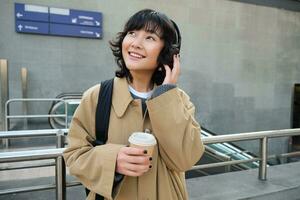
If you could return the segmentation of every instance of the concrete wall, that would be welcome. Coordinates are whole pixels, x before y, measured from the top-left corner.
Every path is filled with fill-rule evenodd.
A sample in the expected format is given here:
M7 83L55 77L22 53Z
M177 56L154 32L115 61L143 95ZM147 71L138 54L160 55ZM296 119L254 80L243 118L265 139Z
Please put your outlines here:
M52 98L62 92L82 91L100 81L112 77L116 68L108 43L123 26L128 17L141 8L153 8L166 13L177 22L181 30L183 41L181 54L182 66L182 74L178 84L189 93L197 109L197 117L203 126L219 134L290 128L290 119L293 84L300 81L300 12L289 11L281 9L254 5L224 0L181 0L165 1L154 0L148 1L132 0L128 1L120 0L89 0L81 1L77 0L67 1L50 0L46 1L36 0L19 1L11 0L1 0L0 5L0 57L9 59L9 70L10 98L21 97L20 67L27 67L29 72L28 97L43 97ZM22 34L16 33L14 27L14 2L27 3L65 8L100 11L104 17L104 36L102 40ZM277 139L271 144L270 151L275 152L281 152L287 150L287 139ZM47 113L48 106L29 106L32 112L43 109ZM250 143L240 143L245 147L256 151L257 145Z

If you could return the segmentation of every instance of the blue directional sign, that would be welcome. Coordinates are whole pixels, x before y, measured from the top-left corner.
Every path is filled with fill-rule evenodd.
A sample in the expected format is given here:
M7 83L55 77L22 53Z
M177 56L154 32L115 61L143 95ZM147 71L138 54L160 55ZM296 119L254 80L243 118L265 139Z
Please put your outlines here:
M29 5L25 4L15 3L15 14L16 20L36 21L43 22L47 22L48 24L49 18L49 14L48 7L44 6Z
M71 36L81 37L92 38L102 38L102 32L100 28L101 27L82 26L69 25L61 24L50 24L50 34L54 35Z
M92 26L101 26L102 20L102 13L89 11L84 11L69 9L54 8L50 8L50 22L53 23L71 24L75 25Z
M15 3L15 26L16 32L21 33L26 33L43 34L50 35L69 36L78 37L93 38L98 39L102 38L102 13L98 12L67 9L33 5L27 4Z
M45 34L49 34L49 24L47 23L28 21L17 20L16 23L16 32L27 33Z

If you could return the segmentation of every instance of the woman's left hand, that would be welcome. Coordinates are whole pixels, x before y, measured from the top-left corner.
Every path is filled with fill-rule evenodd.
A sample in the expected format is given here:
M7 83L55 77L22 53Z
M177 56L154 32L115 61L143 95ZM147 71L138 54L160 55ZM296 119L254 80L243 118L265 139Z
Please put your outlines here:
M177 55L173 55L173 67L172 71L171 69L168 65L164 65L165 71L166 71L166 75L164 80L162 84L176 84L179 76L180 74L180 65L179 54L175 54Z

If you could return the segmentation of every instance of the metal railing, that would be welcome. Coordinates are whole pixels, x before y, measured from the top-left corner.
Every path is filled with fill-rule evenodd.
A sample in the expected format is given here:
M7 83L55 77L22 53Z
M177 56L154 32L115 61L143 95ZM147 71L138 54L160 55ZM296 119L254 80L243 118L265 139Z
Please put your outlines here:
M53 149L33 150L29 151L11 152L0 153L0 163L14 162L29 161L40 160L51 159L55 159L56 164L55 171L55 177L56 199L61 200L67 199L66 198L66 179L65 164L63 160L62 153L64 150L64 148L56 148L58 149ZM24 192L41 190L50 189L54 188L53 185L43 185L45 186L34 187L18 188L14 190L1 190L0 193L1 195L5 194L9 194L17 192Z
M51 98L47 99L48 98L20 98L16 99L11 99L5 102L5 120L4 125L5 131L9 131L10 127L9 119L26 119L26 122L28 118L47 118L64 117L65 119L65 126L66 130L68 128L67 103L64 99ZM23 107L29 102L52 102L54 101L60 102L64 103L65 107L65 113L63 114L46 114L42 115L40 114L36 114L28 115L27 113L20 115L10 115L9 112L9 106L11 103L20 102L22 103ZM8 148L9 144L9 139L4 139L2 140L5 147Z
M65 165L63 160L62 155L64 148L59 148L64 146L64 131L60 131L60 134L57 134L58 140L57 149L37 150L26 151L18 152L10 152L0 153L0 163L27 161L49 159L55 159L56 163L55 167L56 171L55 178L56 176L56 182L55 187L52 185L36 187L22 188L13 189L7 190L1 190L0 195L13 193L18 192L24 192L56 188L56 199L61 200L66 200L66 186L75 186L79 184L78 182L66 183ZM284 130L279 130L244 133L232 134L226 135L214 136L202 138L203 144L209 144L227 142L241 141L250 140L260 140L260 157L246 160L240 160L226 161L217 163L207 164L202 164L194 167L190 170L194 170L213 167L226 166L235 164L248 162L259 161L259 169L258 178L263 181L267 180L267 160L275 156L268 156L268 139L278 137L285 137L297 135L300 135L300 129L286 129ZM282 154L279 156L285 157L296 156L300 156L300 151L294 152ZM8 132L6 133L0 133L1 138L12 138L14 134ZM38 136L47 135L46 133L33 133L36 131L32 131L34 136ZM29 137L30 133L29 131L24 133L25 137ZM22 137L18 132L18 137ZM53 132L48 134L53 135ZM279 155L275 155L276 158Z
M300 129L286 129L282 130L262 131L257 132L243 133L223 135L202 138L203 144L208 144L228 142L242 141L251 140L260 140L260 157L251 159L243 160L239 160L227 161L218 163L206 164L195 166L191 169L194 170L206 168L224 166L242 163L249 162L259 161L259 174L258 178L261 180L266 180L267 165L267 161L269 158L273 158L277 156L268 157L268 139L278 137L286 137L291 136L300 135ZM300 151L298 152L293 152L279 155L282 157L297 156L300 156Z
M18 138L35 137L39 137L56 136L62 134L67 135L68 131L68 129L44 129L40 130L26 130L8 131L0 131L0 139L14 139Z
M61 144L61 138L58 136L63 135L67 135L68 131L68 129L44 129L42 130L25 130L19 131L21 130L13 131L0 131L0 140L3 139L12 139L25 138L32 137L30 138L37 137L52 137L57 136L56 145L57 148L65 146ZM48 163L38 164L34 164L24 165L24 164L20 167L0 167L0 171L9 170L23 169L27 168L46 167L53 166L56 164L53 162L46 162Z
M12 99L8 100L5 104L5 130L8 131L9 129L9 119L16 119L21 118L25 119L30 118L40 118L57 117L65 117L65 128L68 128L67 109L67 103L64 99L50 98L49 99L43 98L28 98L24 99L20 98L21 99ZM40 115L36 114L32 115L9 115L8 111L9 109L9 104L13 103L14 102L23 102L21 103L28 102L38 102L36 101L45 102L51 102L55 101L59 102L63 102L65 106L65 113L63 114L52 114Z
M64 161L62 155L63 150L64 152L65 140L65 135L68 131L68 129L59 129L57 130L53 129L49 129L51 130L15 131L0 132L0 139L6 139L30 137L35 137L56 136L57 140L56 149L50 149L34 150L26 151L8 152L0 153L0 163L16 162L29 161L55 159L55 185L44 185L13 189L3 190L0 191L0 195L22 192L36 191L56 188L56 200L66 200L66 170ZM70 186L78 185L78 183L71 183ZM37 167L36 165L31 167Z
M207 154L209 152L213 154L211 155L217 157L221 157L228 156L225 159L229 160L228 157L232 160L242 160L253 159L255 156L250 152L239 147L231 143L225 142L223 143L218 143L210 144L206 145L206 150ZM250 162L248 162L240 164L235 165L235 167L246 169L250 169L255 168L259 165L257 161ZM209 137L216 135L203 127L201 129L201 136L202 138ZM221 152L224 155L220 155Z

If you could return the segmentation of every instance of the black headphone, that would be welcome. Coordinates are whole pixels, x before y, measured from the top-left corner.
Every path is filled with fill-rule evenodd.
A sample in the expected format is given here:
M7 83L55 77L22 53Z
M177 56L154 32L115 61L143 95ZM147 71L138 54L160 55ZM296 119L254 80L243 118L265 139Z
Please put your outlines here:
M175 54L179 54L181 45L181 35L178 27L176 23L172 20L170 20L172 23L175 30L176 39L175 43L172 44L170 49L169 50L167 54L163 59L162 62L163 64L167 64L172 70L173 66L173 55Z
M173 67L173 56L179 54L181 46L181 35L179 29L177 25L174 21L170 19L171 22L175 30L176 39L175 43L171 44L171 46L169 49L165 49L166 53L165 51L164 55L161 55L160 60L160 65L157 69L157 71L154 75L154 77L155 83L159 85L162 84L165 78L166 74L165 68L162 65L166 64L167 65L171 68L172 71Z

